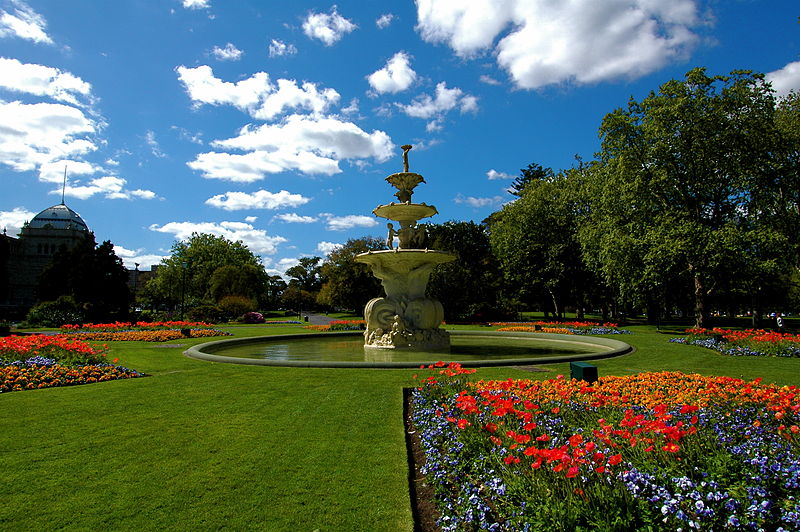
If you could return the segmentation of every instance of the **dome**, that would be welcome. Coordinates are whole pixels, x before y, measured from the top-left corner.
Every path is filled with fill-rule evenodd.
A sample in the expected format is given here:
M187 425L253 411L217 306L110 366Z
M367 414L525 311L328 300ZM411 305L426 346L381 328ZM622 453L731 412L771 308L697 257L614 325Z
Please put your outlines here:
M42 211L33 218L28 224L28 228L35 229L69 229L89 232L88 227L80 215L62 203L48 208Z

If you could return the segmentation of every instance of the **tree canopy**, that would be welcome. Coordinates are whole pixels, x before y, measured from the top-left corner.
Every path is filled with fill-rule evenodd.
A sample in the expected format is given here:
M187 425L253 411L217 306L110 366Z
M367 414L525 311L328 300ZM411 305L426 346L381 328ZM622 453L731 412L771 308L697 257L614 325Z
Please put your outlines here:
M372 275L369 266L355 261L356 255L370 251L375 251L387 248L384 239L372 237L363 237L355 239L350 239L343 245L329 254L321 265L321 276L323 283L317 299L319 304L332 308L339 308L353 310L360 313L368 301L377 297L381 297L383 291L379 280Z

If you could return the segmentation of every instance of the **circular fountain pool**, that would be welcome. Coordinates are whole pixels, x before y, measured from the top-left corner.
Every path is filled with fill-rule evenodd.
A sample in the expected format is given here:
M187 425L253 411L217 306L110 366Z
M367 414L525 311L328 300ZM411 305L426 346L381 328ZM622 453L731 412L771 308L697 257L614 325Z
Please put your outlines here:
M469 367L538 364L597 359L618 356L632 351L632 347L624 342L607 338L541 333L514 333L490 331L451 331L451 348L449 352L433 352L369 348L365 350L363 335L359 333L338 333L304 334L241 338L215 341L197 345L184 352L186 356L209 361L253 365L306 367L393 368L413 368L438 361L457 362Z

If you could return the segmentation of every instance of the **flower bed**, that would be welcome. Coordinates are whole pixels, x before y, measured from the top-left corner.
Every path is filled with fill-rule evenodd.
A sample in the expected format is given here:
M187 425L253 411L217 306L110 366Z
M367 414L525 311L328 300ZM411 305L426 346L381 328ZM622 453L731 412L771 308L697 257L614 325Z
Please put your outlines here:
M725 377L709 377L669 372L602 378L594 385L561 378L544 381L519 380L466 382L460 375L472 371L453 364L423 379L412 395L412 420L426 458L422 471L434 491L442 530L507 530L638 529L797 530L800 526L800 504L797 499L800 482L800 390Z
M366 326L364 320L335 320L326 325L309 325L303 328L312 330L325 332L330 331L353 331L364 330Z
M493 322L489 325L501 327L497 331L522 332L543 332L563 334L590 335L617 334L630 334L630 331L618 328L618 325L614 323L599 323L582 321L560 322L554 322L538 321L536 322Z
M800 357L800 335L767 331L760 329L734 330L715 328L710 330L706 329L692 328L686 330L687 336L683 338L672 338L669 342L697 345L716 350L726 355L733 356L766 356L789 357Z
M93 331L111 332L116 331L141 330L190 329L210 329L215 325L204 322L177 321L155 322L143 322L119 322L100 324L95 324L91 323L79 325L64 324L60 328L62 332Z
M166 330L132 330L110 331L95 332L89 331L81 331L60 335L70 338L80 339L88 341L98 341L102 342L113 341L130 341L163 342L171 341L187 337L179 330L164 329ZM215 329L189 329L189 337L195 338L204 337L229 336L229 333Z
M145 376L137 371L116 365L117 359L110 364L106 362L105 348L97 348L79 340L66 338L62 335L46 336L42 335L24 336L16 336L0 338L0 393L14 391L100 382L111 380L132 378Z

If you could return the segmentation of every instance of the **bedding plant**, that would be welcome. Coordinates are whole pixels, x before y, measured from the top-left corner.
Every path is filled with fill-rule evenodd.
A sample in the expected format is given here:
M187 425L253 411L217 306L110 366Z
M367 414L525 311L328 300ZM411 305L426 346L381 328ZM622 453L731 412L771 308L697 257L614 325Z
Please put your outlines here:
M426 459L422 470L435 493L441 530L800 530L800 390L794 386L780 386L733 378L666 372L601 378L594 384L569 379L484 381L467 380L466 375L475 371L440 363L422 377L412 393L412 430L417 432Z
M117 365L118 359L108 362L105 347L95 347L85 342L60 335L32 335L30 336L12 336L0 338L0 393L5 392L92 383L143 376L141 372Z
M717 328L711 329L691 328L686 330L686 337L670 339L671 342L697 345L718 351L722 354L732 356L766 356L789 357L800 357L800 335L759 329L734 330Z

